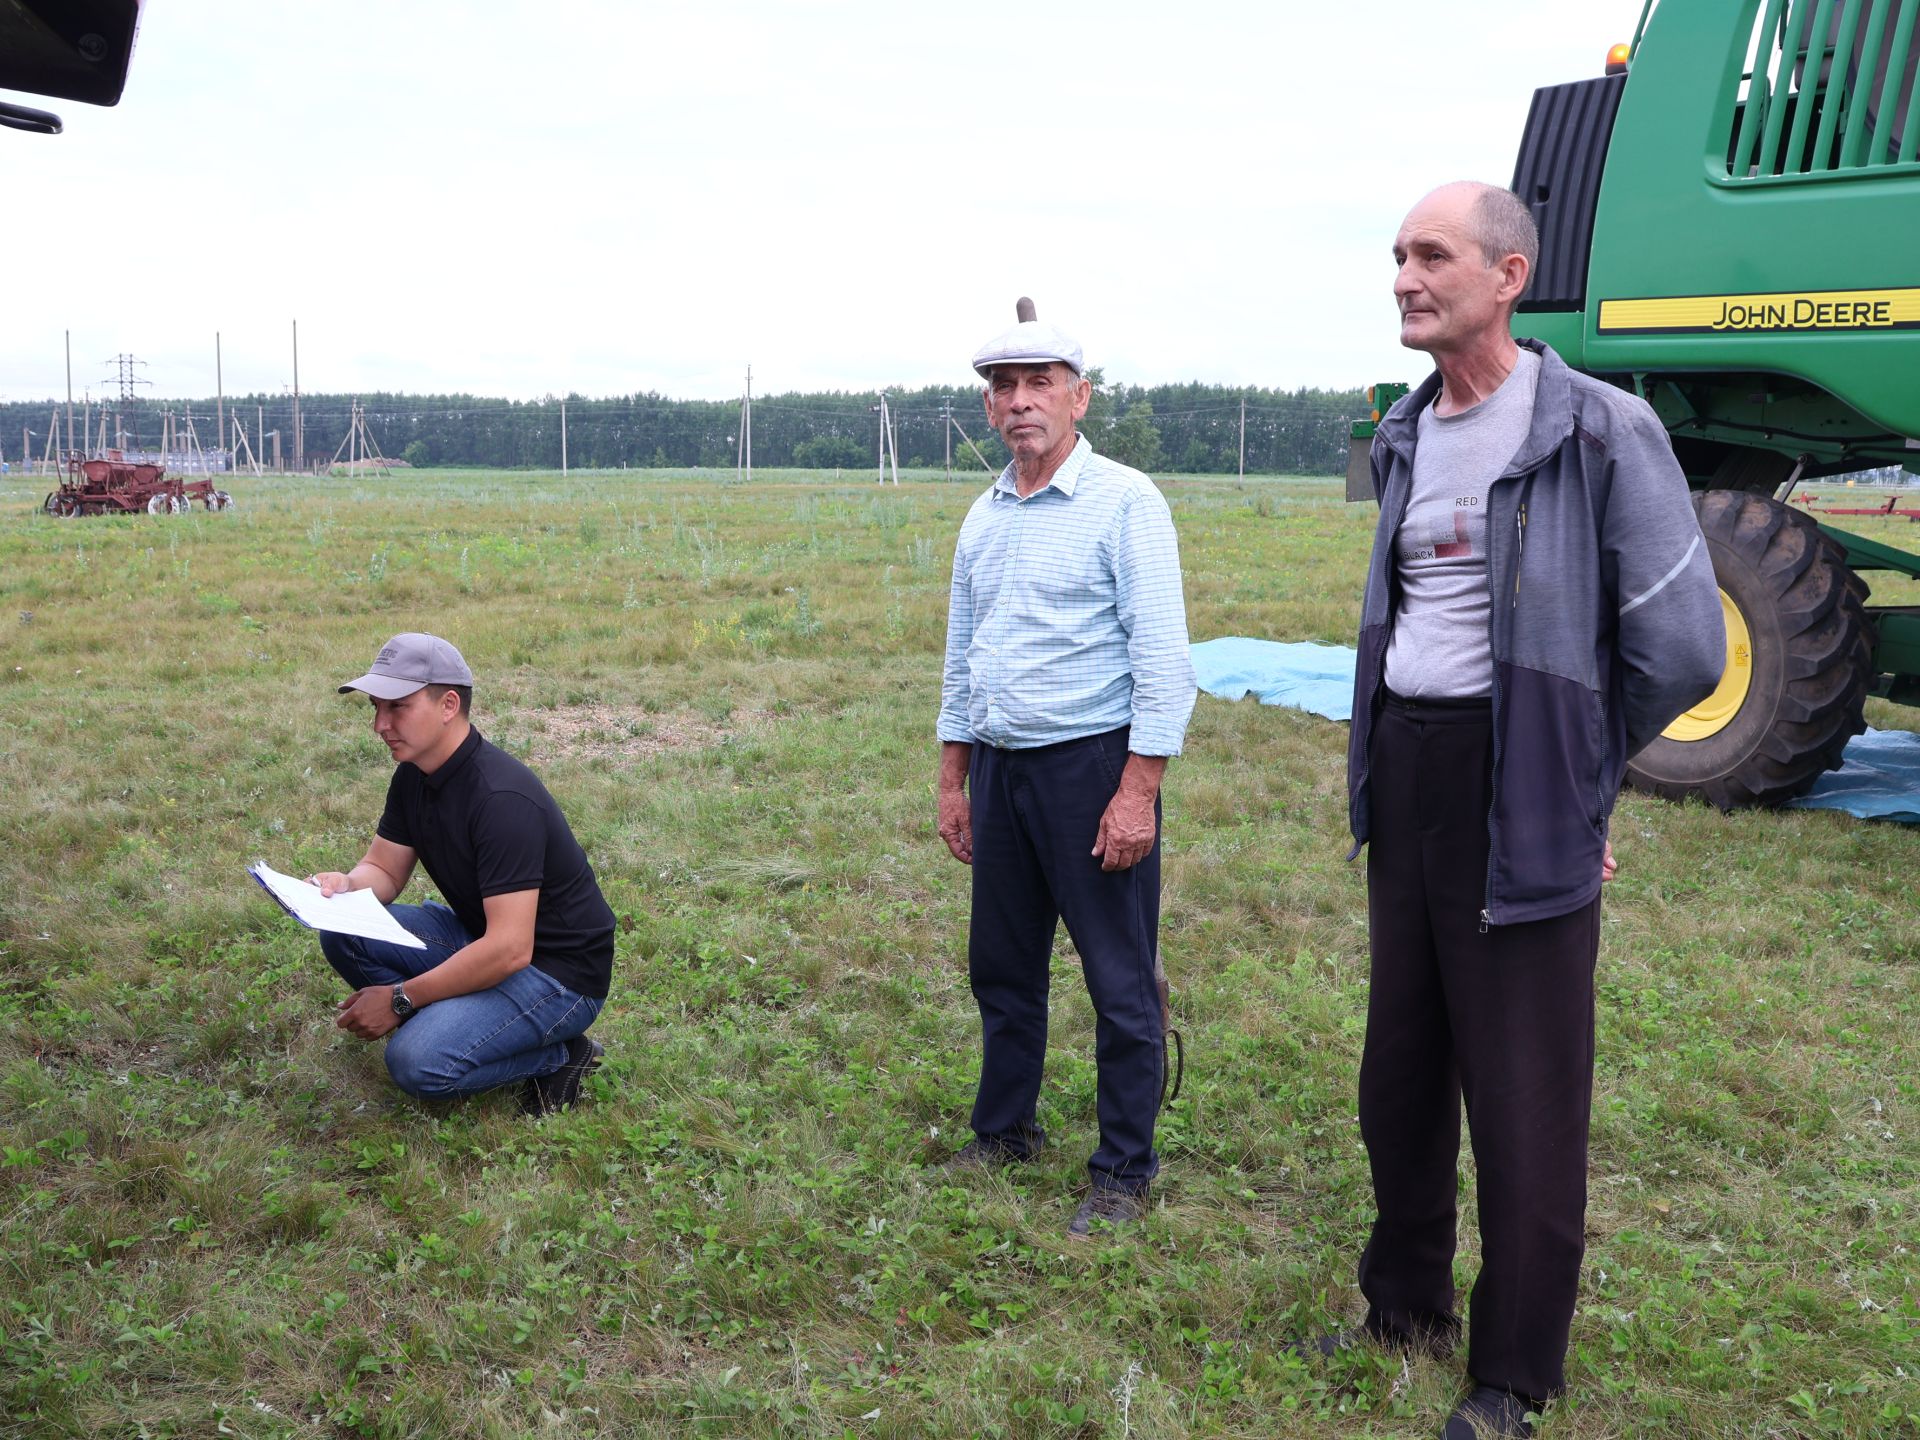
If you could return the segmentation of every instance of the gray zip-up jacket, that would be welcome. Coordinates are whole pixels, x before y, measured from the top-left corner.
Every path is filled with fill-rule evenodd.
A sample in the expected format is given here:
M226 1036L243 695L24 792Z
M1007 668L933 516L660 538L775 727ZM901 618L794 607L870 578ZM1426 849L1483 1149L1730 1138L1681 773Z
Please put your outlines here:
M1491 611L1493 765L1489 863L1482 922L1509 925L1578 910L1598 893L1606 826L1629 758L1717 685L1725 660L1724 625L1710 558L1666 434L1649 406L1634 395L1574 371L1543 343L1521 340L1542 359L1530 432L1488 494L1487 537ZM1370 457L1380 513L1364 595L1349 754L1350 821L1357 855L1370 836L1369 746L1383 686L1384 659L1398 599L1394 538L1409 503L1419 414L1440 392L1438 373L1393 406L1378 426Z

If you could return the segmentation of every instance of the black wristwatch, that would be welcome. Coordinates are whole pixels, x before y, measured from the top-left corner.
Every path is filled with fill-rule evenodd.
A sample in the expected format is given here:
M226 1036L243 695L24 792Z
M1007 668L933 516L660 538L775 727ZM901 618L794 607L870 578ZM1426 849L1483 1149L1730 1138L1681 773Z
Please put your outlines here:
M391 996L392 1011L401 1021L415 1014L418 1007L405 994L403 984L397 983L392 987Z

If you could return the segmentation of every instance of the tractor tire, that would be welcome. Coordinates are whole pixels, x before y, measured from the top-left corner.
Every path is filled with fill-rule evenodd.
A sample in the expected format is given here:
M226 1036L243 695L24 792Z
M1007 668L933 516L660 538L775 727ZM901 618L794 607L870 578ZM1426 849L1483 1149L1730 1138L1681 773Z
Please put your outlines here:
M1864 729L1863 702L1874 681L1871 633L1863 608L1866 587L1844 562L1843 553L1807 516L1760 494L1711 489L1692 496L1719 587L1728 631L1728 666L1718 689L1631 760L1626 777L1634 788L1677 800L1696 795L1723 810L1778 805L1806 792L1823 773L1840 765L1847 741Z

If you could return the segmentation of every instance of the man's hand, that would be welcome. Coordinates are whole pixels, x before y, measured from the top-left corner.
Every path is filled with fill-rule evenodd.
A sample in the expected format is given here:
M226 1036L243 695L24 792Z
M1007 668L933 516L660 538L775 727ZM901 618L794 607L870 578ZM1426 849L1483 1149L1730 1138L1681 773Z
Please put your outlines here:
M1124 785L1114 796L1102 816L1092 854L1100 858L1102 871L1114 871L1130 868L1146 857L1151 850L1158 833L1152 794L1144 797L1131 794Z
M1167 759L1130 754L1117 791L1102 816L1091 855L1100 858L1102 871L1115 871L1133 867L1149 854L1157 840L1156 800Z
M1609 838L1604 843L1604 849L1601 876L1603 885L1612 881L1617 873L1617 864Z
M971 743L942 742L937 787L937 832L957 861L971 865L973 853L970 801L966 792L972 749Z
M381 1038L397 1027L399 1020L392 1010L392 992L394 987L390 985L374 985L356 991L340 1003L336 1025L359 1038L370 1040Z
M318 872L309 877L309 883L319 887L324 897L328 897L349 891L352 887L349 875L339 872Z
M949 789L943 785L938 792L938 835L944 840L955 859L964 864L971 865L973 846L969 798L964 791Z

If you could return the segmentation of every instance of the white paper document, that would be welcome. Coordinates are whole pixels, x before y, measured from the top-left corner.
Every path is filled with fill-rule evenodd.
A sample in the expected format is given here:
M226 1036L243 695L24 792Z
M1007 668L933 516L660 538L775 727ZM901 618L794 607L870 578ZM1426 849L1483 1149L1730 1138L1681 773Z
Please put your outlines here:
M353 890L327 897L317 886L276 871L259 861L248 867L248 873L293 917L310 928L417 948L426 948L425 943L406 930L379 901L371 890Z

